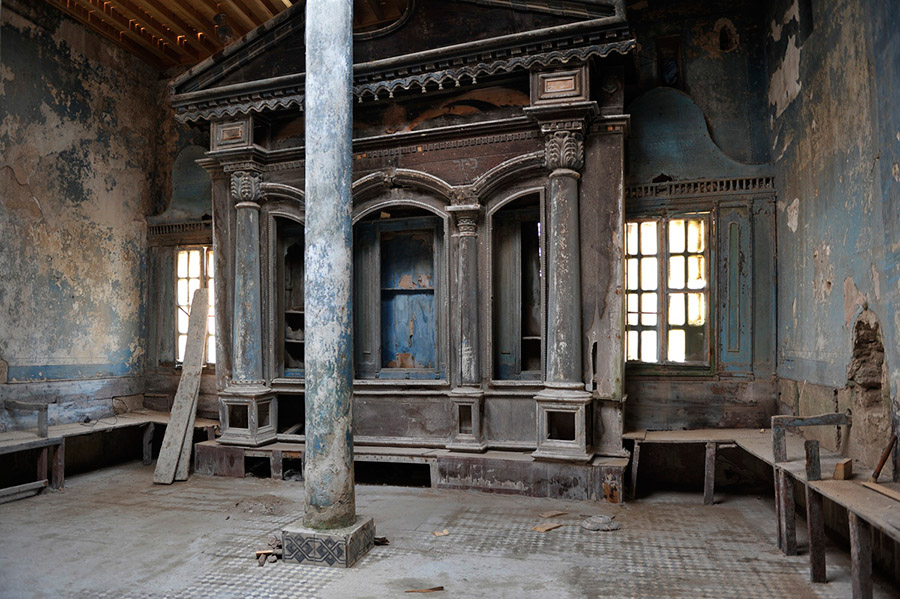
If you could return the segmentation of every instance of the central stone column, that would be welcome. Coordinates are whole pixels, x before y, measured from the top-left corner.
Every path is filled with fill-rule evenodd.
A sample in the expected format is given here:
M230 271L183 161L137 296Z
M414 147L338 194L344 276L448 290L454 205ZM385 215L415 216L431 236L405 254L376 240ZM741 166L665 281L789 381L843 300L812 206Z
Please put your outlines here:
M352 28L352 0L321 0L306 3L306 52L305 119L306 123L305 168L306 235L305 272L306 345L305 514L300 526L291 526L283 532L284 559L305 563L350 567L374 545L374 520L355 515L352 415L353 368L352 305Z

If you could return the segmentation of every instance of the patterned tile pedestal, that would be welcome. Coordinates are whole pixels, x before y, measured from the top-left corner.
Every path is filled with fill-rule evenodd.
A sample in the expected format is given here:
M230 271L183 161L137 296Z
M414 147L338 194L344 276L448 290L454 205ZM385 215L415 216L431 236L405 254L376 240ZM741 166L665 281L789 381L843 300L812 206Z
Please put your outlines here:
M352 566L374 546L375 527L373 518L358 515L355 524L349 527L329 530L317 530L304 527L302 519L286 527L282 532L283 550L283 559L307 565L328 566L348 568Z

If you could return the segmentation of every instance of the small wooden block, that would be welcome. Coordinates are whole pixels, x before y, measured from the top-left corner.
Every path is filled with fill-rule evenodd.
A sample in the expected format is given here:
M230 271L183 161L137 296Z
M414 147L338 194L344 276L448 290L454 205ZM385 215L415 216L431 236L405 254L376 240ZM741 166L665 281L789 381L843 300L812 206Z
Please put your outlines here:
M543 512L539 514L540 517L545 519L552 518L563 515L567 514L567 512L561 511L546 511L548 512Z
M561 527L564 525L560 523L550 522L546 522L533 527L532 526L532 531L544 533Z
M900 492L888 487L875 483L869 482L865 482L861 484L865 487L875 491L885 496L893 499L900 502Z
M448 529L444 529L439 531L434 531L432 534L436 537L440 537L449 535L450 533Z
M836 480L847 480L851 478L853 471L851 458L846 458L841 460L836 464L833 478Z

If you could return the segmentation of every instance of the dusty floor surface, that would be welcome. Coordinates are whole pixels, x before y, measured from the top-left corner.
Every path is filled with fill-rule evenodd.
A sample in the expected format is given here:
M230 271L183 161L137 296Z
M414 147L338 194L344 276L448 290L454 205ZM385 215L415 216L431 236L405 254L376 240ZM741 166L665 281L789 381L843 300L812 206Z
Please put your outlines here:
M849 555L836 549L828 552L828 585L809 584L806 555L786 558L774 548L774 521L772 501L751 496L718 496L720 504L704 508L700 494L658 494L626 506L391 487L358 486L358 512L375 516L378 535L390 538L390 546L376 547L355 568L344 570L276 563L259 567L252 555L286 524L296 521L302 510L302 483L249 478L241 480L196 476L172 487L152 485L152 468L135 463L70 478L65 490L0 506L0 598L282 598L300 599L413 597L406 590L444 586L446 590L423 596L562 599L579 597L724 599L729 598L850 598ZM589 532L578 526L584 516L599 514L612 515L623 528L612 532ZM551 520L565 525L543 534L530 529L544 520L538 514L551 510L568 512ZM897 590L880 579L876 581L876 598L897 597ZM431 532L445 529L450 533L436 538Z

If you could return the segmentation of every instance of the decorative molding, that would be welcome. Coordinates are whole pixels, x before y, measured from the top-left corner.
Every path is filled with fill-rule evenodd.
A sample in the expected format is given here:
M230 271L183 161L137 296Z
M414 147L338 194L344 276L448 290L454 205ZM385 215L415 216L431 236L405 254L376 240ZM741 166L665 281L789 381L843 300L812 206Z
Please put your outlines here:
M565 130L557 130L547 135L545 142L545 160L547 168L552 170L565 169L579 172L584 165L584 142L582 133Z
M260 190L261 184L261 176L259 172L245 171L237 171L232 173L231 184L231 191L233 199L240 205L245 205L257 203L261 196Z
M627 186L625 190L625 200L631 200L664 197L668 198L687 197L699 197L717 195L775 194L775 186L774 177L747 177L745 178L732 178L686 181L674 181L659 183L651 183Z
M536 139L540 136L537 131L529 130L501 134L442 141L424 144L409 145L398 147L358 152L354 154L354 159L359 160L401 156L408 154L422 153L467 147L499 144L532 139Z
M182 235L202 233L211 233L212 229L212 225L211 221L166 224L148 225L148 237L150 238L174 235Z
M549 44L558 48L537 54L529 53L534 46L530 44L515 48L500 48L454 59L450 57L432 63L411 64L401 68L393 67L355 76L354 95L359 102L379 100L383 97L393 98L395 93L415 91L422 93L443 90L445 86L459 87L465 83L477 84L479 77L485 78L521 70L545 69L551 66L573 62L583 63L592 58L602 58L614 53L627 55L637 43L631 38L607 42L598 41L602 32L593 35L577 38L582 44L585 37L593 39L596 43L574 47L565 47L574 42L568 39L558 40ZM290 108L303 110L305 74L297 74L244 84L173 95L172 102L176 111L175 120L182 123L229 118L236 116Z

